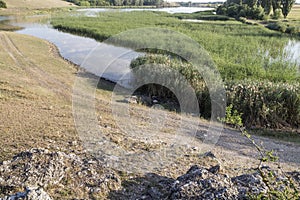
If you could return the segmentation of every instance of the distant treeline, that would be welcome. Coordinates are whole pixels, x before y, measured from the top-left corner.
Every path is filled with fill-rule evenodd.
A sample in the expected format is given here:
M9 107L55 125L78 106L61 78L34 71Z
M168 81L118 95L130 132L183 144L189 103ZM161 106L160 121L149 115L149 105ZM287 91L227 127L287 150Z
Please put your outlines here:
M295 3L295 0L227 0L223 5L219 6L217 10L217 14L222 15L226 15L228 16L237 18L244 17L251 19L260 19L260 20L268 18L270 16L275 19L281 18L282 14L284 18L286 18L290 12L292 7Z
M75 4L81 6L108 6L112 5L113 6L157 6L161 4L162 4L163 0L65 0L67 1Z

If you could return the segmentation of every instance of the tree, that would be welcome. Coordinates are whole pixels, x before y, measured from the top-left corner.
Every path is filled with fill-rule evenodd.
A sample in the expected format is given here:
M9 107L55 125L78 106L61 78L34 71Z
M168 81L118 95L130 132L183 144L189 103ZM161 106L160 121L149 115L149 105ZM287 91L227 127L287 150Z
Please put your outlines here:
M272 0L272 2L273 14L275 14L279 8L280 10L281 8L281 0Z
M285 18L286 18L291 10L291 9L293 6L295 2L295 0L281 0L282 9L282 13L284 17Z
M262 0L261 3L262 8L263 6L264 12L267 16L268 15L271 13L272 5L272 0Z
M6 3L4 1L0 0L0 8L7 8Z

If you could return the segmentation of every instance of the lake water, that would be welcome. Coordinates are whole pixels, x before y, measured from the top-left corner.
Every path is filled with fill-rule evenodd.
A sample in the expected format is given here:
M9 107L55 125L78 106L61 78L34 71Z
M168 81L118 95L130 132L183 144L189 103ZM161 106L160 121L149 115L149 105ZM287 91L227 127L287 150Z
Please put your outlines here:
M156 8L138 9L133 8L117 9L109 9L101 8L83 9L79 9L78 11L85 14L87 16L96 16L97 14L97 13L110 11L113 12L122 12L141 11L158 11L170 13L172 14L177 13L191 13L196 12L209 10L213 10L215 8L197 7L172 7L170 8Z
M3 21L8 20L10 18L6 16L0 16L0 22Z
M289 40L289 41L284 50L284 51L286 55L287 60L289 60L298 64L299 66L299 74L300 72L300 41L293 40Z

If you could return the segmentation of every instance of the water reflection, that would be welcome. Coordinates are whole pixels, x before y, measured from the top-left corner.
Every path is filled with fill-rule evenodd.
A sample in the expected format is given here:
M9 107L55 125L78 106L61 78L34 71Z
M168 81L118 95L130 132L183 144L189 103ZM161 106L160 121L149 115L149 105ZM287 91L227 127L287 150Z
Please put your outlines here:
M289 40L285 48L284 49L285 54L287 55L287 59L290 61L297 63L297 65L300 65L300 41L294 40Z
M129 68L131 60L136 58L142 54L127 48L119 47L103 43L98 42L94 39L78 36L67 33L61 32L55 29L48 25L27 23L16 23L14 24L25 28L16 32L20 33L33 36L50 41L57 46L61 55L68 60L84 68L88 71L94 74L114 82L120 81L121 85L125 87L130 87L130 82L132 78L132 75ZM115 61L111 62L112 58Z
M108 12L106 11L115 12L122 12L141 11L153 11L166 12L171 14L178 13L190 13L197 12L201 11L214 10L214 8L198 7L173 7L169 8L144 8L146 9L138 8L133 8L115 9L111 9L97 8L79 9L78 11L82 13L87 16L94 17L92 16L97 16L98 13L103 12Z

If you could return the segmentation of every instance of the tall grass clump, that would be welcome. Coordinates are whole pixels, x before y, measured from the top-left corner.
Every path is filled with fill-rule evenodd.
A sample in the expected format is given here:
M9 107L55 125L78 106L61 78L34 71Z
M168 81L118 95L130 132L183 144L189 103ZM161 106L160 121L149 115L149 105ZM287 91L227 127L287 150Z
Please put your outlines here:
M250 126L265 127L270 128L299 127L300 121L300 83L275 83L268 81L261 81L245 80L243 81L234 81L226 83L227 100L228 104L232 104L235 110L244 114L242 116L245 125Z
M246 126L252 127L279 128L283 128L298 127L300 123L300 83L284 83L280 82L276 83L265 80L260 81L256 80L236 80L234 81L227 81L225 84L228 105L233 105L233 109L238 111L239 113L243 113L242 118ZM155 75L156 73L163 74L163 77L169 77L160 81L166 83L171 81L174 87L181 88L181 82L176 80L176 77L170 78L168 75L168 68L174 69L184 76L189 83L195 90L197 96L202 117L209 118L211 114L211 101L209 92L204 80L196 69L191 64L181 60L180 58L161 55L150 54L143 57L138 58L131 63L131 69L148 64L154 64L164 66L157 68L153 65L153 68L143 73L150 77ZM166 98L177 98L169 90L159 85L149 84L144 87L144 92L150 95L159 96Z

